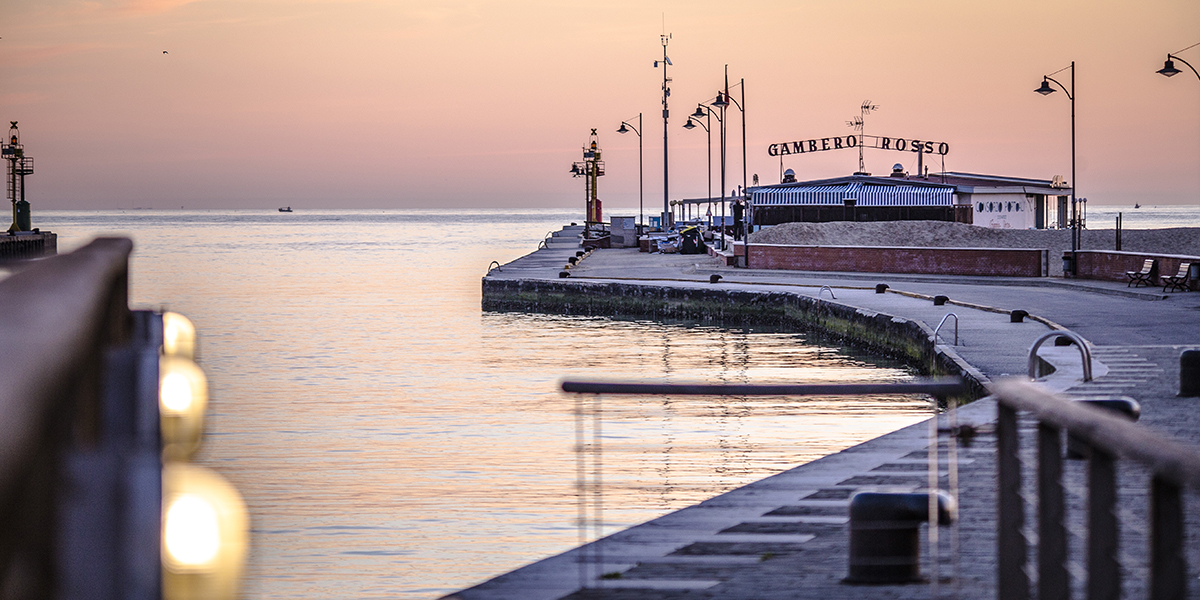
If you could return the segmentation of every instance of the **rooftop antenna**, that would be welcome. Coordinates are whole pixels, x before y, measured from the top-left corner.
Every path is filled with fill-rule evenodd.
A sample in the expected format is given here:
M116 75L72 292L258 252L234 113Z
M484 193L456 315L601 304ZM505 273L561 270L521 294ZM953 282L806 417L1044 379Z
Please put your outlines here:
M871 104L871 100L864 100L860 108L860 115L846 122L848 126L852 127L855 131L859 132L860 138L865 137L865 116L871 112L879 109L879 106ZM860 139L858 144L859 156L859 164L858 171L854 175L870 175L865 170L863 152L864 140Z

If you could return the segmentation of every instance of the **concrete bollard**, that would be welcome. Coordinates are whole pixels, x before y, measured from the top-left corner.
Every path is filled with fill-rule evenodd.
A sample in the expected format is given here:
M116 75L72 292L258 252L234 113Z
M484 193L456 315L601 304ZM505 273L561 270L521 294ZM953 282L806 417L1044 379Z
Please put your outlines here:
M711 274L709 279L710 283L714 284L719 282L722 278L723 277L719 274Z
M568 278L570 275L568 271L564 270L558 274L559 278Z
M575 256L577 257L581 257L585 255L586 253L585 251L581 250L577 251L576 250Z
M850 504L849 574L844 582L854 584L907 583L921 581L920 568L920 524L929 520L929 493L886 493L864 492L853 495ZM957 521L957 505L947 493L937 491L937 525L947 525Z
M1022 323L1025 317L1029 316L1028 312L1024 310L1015 310L1010 312L1010 323Z
M1200 350L1184 350L1180 357L1180 390L1178 395L1184 397L1195 397L1200 396Z
M1140 404L1132 398L1125 396L1093 399L1081 399L1077 401L1106 410L1125 417L1134 422L1138 421L1140 417ZM1090 448L1086 443L1072 435L1068 430L1066 453L1067 459L1087 459L1090 455Z
M572 265L576 265L578 262L578 257L569 257L568 262Z
M880 283L875 286L875 294L884 294L889 287L889 285Z
M1059 336L1054 339L1054 346L1060 347L1069 346L1074 343L1069 336Z
M950 298L944 295L938 295L933 298L933 302L935 306L944 306Z

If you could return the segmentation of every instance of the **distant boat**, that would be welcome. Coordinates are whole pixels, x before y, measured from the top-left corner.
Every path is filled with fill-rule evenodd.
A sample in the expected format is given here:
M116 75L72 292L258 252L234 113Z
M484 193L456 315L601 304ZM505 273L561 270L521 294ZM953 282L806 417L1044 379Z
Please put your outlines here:
M286 207L282 207L277 210L280 212L285 212L289 213L293 212L292 208L290 206Z
M1139 209L1141 204L1135 203L1134 207L1135 209Z

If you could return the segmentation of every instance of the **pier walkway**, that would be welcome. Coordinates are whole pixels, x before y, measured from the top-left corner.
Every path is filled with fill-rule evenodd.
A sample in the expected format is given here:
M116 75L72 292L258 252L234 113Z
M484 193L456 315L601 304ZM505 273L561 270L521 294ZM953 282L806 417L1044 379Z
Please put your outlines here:
M632 249L596 250L570 270L570 281L638 283L666 287L786 291L924 323L932 330L951 311L960 319L956 346L951 325L943 327L938 343L967 362L980 382L1026 373L1028 351L1035 339L1055 328L1071 329L1092 344L1094 381L1083 384L1078 350L1044 345L1041 357L1059 369L1042 384L1070 396L1129 396L1141 403L1141 424L1160 435L1200 447L1200 399L1178 397L1180 351L1200 346L1200 293L1162 294L1159 288L1128 289L1124 284L1092 281L747 270L724 266L711 257L638 253ZM640 599L931 598L931 584L857 586L845 584L848 555L847 500L857 491L907 492L925 489L929 425L922 422L501 576L448 597L462 599ZM956 417L981 432L968 447L958 446L959 524L946 531L940 550L938 597L996 598L996 403L986 398L959 409ZM1087 461L1067 461L1066 473L1073 563L1070 567L1078 597L1086 574L1086 559L1077 550L1086 534L1080 490L1087 490ZM494 279L556 279L574 248L563 241L488 273ZM1124 592L1130 597L1146 596L1146 534L1136 530L1120 534ZM1121 466L1118 480L1122 507L1147 494L1135 467ZM1193 494L1186 499L1187 526L1194 531L1200 522L1198 501ZM1145 520L1144 501L1137 508L1121 508L1132 521ZM1008 311L1026 309L1035 318L1011 324ZM1187 544L1189 558L1195 559L1200 542L1194 534ZM945 446L949 438L942 436L942 482L946 484ZM947 295L951 304L934 306L932 296ZM889 293L876 294L877 283L889 284ZM1023 434L1033 430L1033 423L1021 422ZM708 282L712 273L723 276L717 284Z

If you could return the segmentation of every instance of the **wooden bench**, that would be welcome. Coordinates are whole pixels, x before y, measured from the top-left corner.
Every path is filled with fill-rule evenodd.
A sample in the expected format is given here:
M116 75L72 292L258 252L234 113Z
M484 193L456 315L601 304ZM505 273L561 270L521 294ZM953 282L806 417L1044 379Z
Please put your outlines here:
M1175 275L1162 276L1163 287L1163 291L1167 292L1169 287L1171 291L1188 291L1190 262L1181 262L1179 272Z
M1153 285L1155 279L1157 274L1157 261L1154 259L1145 259L1141 271L1127 271L1126 274L1130 280L1127 286L1132 285L1136 288L1142 285Z

